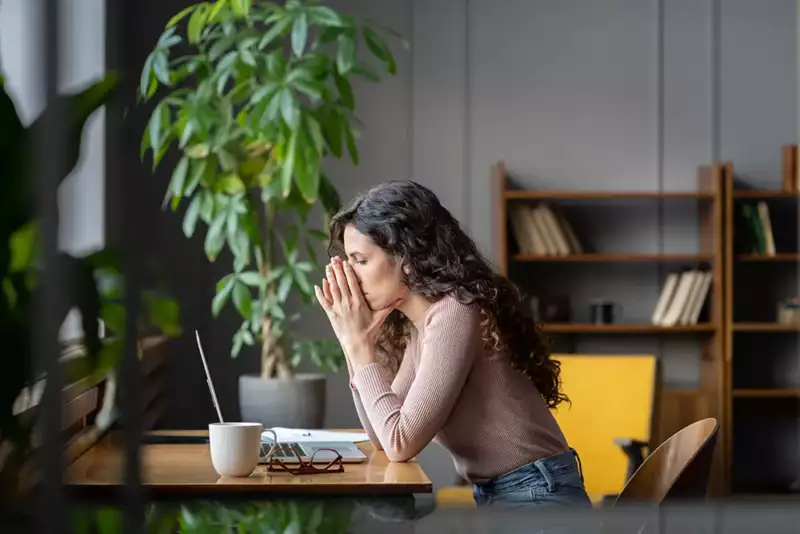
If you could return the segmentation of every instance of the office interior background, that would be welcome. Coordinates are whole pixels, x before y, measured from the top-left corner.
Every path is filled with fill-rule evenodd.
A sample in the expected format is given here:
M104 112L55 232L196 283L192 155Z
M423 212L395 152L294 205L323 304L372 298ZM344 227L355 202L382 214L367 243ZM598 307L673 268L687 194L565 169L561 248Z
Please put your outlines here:
M335 0L330 5L385 22L409 40L410 49L394 48L398 74L377 85L356 85L357 114L363 123L359 165L333 160L325 165L343 200L381 181L411 178L431 188L497 266L507 262L512 275L535 290L544 280L549 298L566 297L570 323L589 323L591 305L599 299L614 304L615 323L639 325L621 333L611 328L565 327L552 333L557 351L585 354L653 354L658 359L661 387L674 393L667 401L686 407L702 385L704 348L712 337L721 370L731 353L744 371L732 371L729 408L743 415L731 439L745 451L757 442L766 449L759 462L780 472L770 480L743 468L742 491L796 492L800 473L800 365L796 324L729 332L724 319L730 310L732 323L777 323L779 301L798 296L797 198L775 194L773 231L784 230L780 261L732 262L737 278L730 288L714 281L714 291L744 296L720 301L720 319L666 332L648 326L667 276L676 269L712 260L724 266L724 255L704 249L702 198L681 198L677 193L698 192L698 168L704 166L754 188L783 192L788 162L785 147L797 146L800 123L800 4L795 0L435 0ZM201 428L216 419L192 333L202 331L219 401L229 420L239 419L239 375L258 372L257 357L230 358L230 336L240 323L230 307L216 320L210 310L215 284L226 268L205 258L201 234L186 240L178 217L160 206L170 170L162 167L154 175L134 157L123 164L142 169L137 182L150 202L140 205L148 257L156 258L181 306L184 334L165 346L169 394L161 425L171 428ZM524 190L629 193L625 200L574 199L568 210L581 242L599 254L619 255L599 261L524 261L501 215L507 200L499 196L493 171L501 161L512 182ZM82 162L61 189L60 245L77 254L119 240L119 219L106 200L116 186L106 173L106 117L102 110L93 116L84 135ZM40 69L33 69L41 52L35 1L1 0L0 5L0 66L24 120L41 112ZM78 87L106 71L107 23L104 0L64 1L63 88ZM168 19L188 3L183 0L138 0L143 6L124 45L142 65ZM347 373L328 374L325 427L352 428L360 425L347 387ZM435 486L452 485L457 478L446 453L433 443L419 457ZM321 310L306 312L300 332L333 334ZM145 109L133 109L129 118L142 129L149 118ZM74 315L62 328L65 339L75 334L80 323ZM594 386L610 395L626 385L604 382ZM675 193L677 198L647 198L648 193ZM723 193L711 202L726 203Z

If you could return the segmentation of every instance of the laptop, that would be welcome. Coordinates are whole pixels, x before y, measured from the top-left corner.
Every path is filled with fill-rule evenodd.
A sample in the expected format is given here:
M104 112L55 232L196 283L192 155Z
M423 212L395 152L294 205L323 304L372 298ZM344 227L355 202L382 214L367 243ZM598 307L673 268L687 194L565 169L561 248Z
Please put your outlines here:
M355 443L346 441L337 441L323 442L319 441L307 442L300 440L293 440L289 442L279 442L273 454L273 458L288 464L296 464L299 458L302 462L327 463L337 456L332 452L320 449L333 449L341 456L343 463L357 463L367 461L367 457L358 447ZM204 369L212 401L220 423L224 422L221 411L199 337L199 333L196 331L196 338ZM262 437L262 451L259 463L264 463L268 461L267 455L273 442L270 432L263 432Z

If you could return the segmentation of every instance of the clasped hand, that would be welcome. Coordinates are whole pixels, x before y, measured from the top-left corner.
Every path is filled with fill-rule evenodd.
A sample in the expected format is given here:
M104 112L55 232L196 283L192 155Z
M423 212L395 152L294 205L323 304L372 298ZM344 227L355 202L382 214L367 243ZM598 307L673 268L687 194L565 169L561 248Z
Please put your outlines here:
M318 301L324 310L341 345L350 363L356 369L374 362L374 338L377 331L394 308L394 305L374 312L370 307L364 297L356 275L351 265L335 256L326 267L326 277L322 282L322 288L315 286L315 293Z

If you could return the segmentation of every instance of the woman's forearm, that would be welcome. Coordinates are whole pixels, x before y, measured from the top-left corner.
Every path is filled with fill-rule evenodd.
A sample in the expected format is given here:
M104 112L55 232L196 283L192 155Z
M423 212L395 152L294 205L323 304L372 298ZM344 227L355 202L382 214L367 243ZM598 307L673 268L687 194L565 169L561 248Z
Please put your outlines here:
M345 347L341 347L345 353L346 362L348 371L348 386L351 392L358 417L363 429L368 436L370 441L377 450L383 450L383 447L378 438L371 424L364 408L363 403L357 390L353 383L353 368Z

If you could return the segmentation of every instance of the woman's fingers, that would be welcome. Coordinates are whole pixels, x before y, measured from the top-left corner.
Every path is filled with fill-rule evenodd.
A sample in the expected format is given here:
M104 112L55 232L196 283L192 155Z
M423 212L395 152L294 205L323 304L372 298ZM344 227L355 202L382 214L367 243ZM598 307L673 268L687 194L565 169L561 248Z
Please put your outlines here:
M331 296L331 299L334 304L339 304L341 301L341 294L337 280L331 263L326 266L326 275L328 283Z
M342 300L348 299L349 300L351 296L350 288L342 266L342 262L340 258L334 257L332 262L334 277L337 284L339 293Z
M328 300L324 294L322 289L318 286L314 285L316 298L323 309L327 312L331 312L331 304Z
M322 292L324 296L328 301L331 305L333 302L333 297L332 297L330 284L327 279L322 279Z
M363 299L363 294L356 275L354 270L349 262L344 262L344 275L345 275L350 293L354 300L359 300L359 301Z

